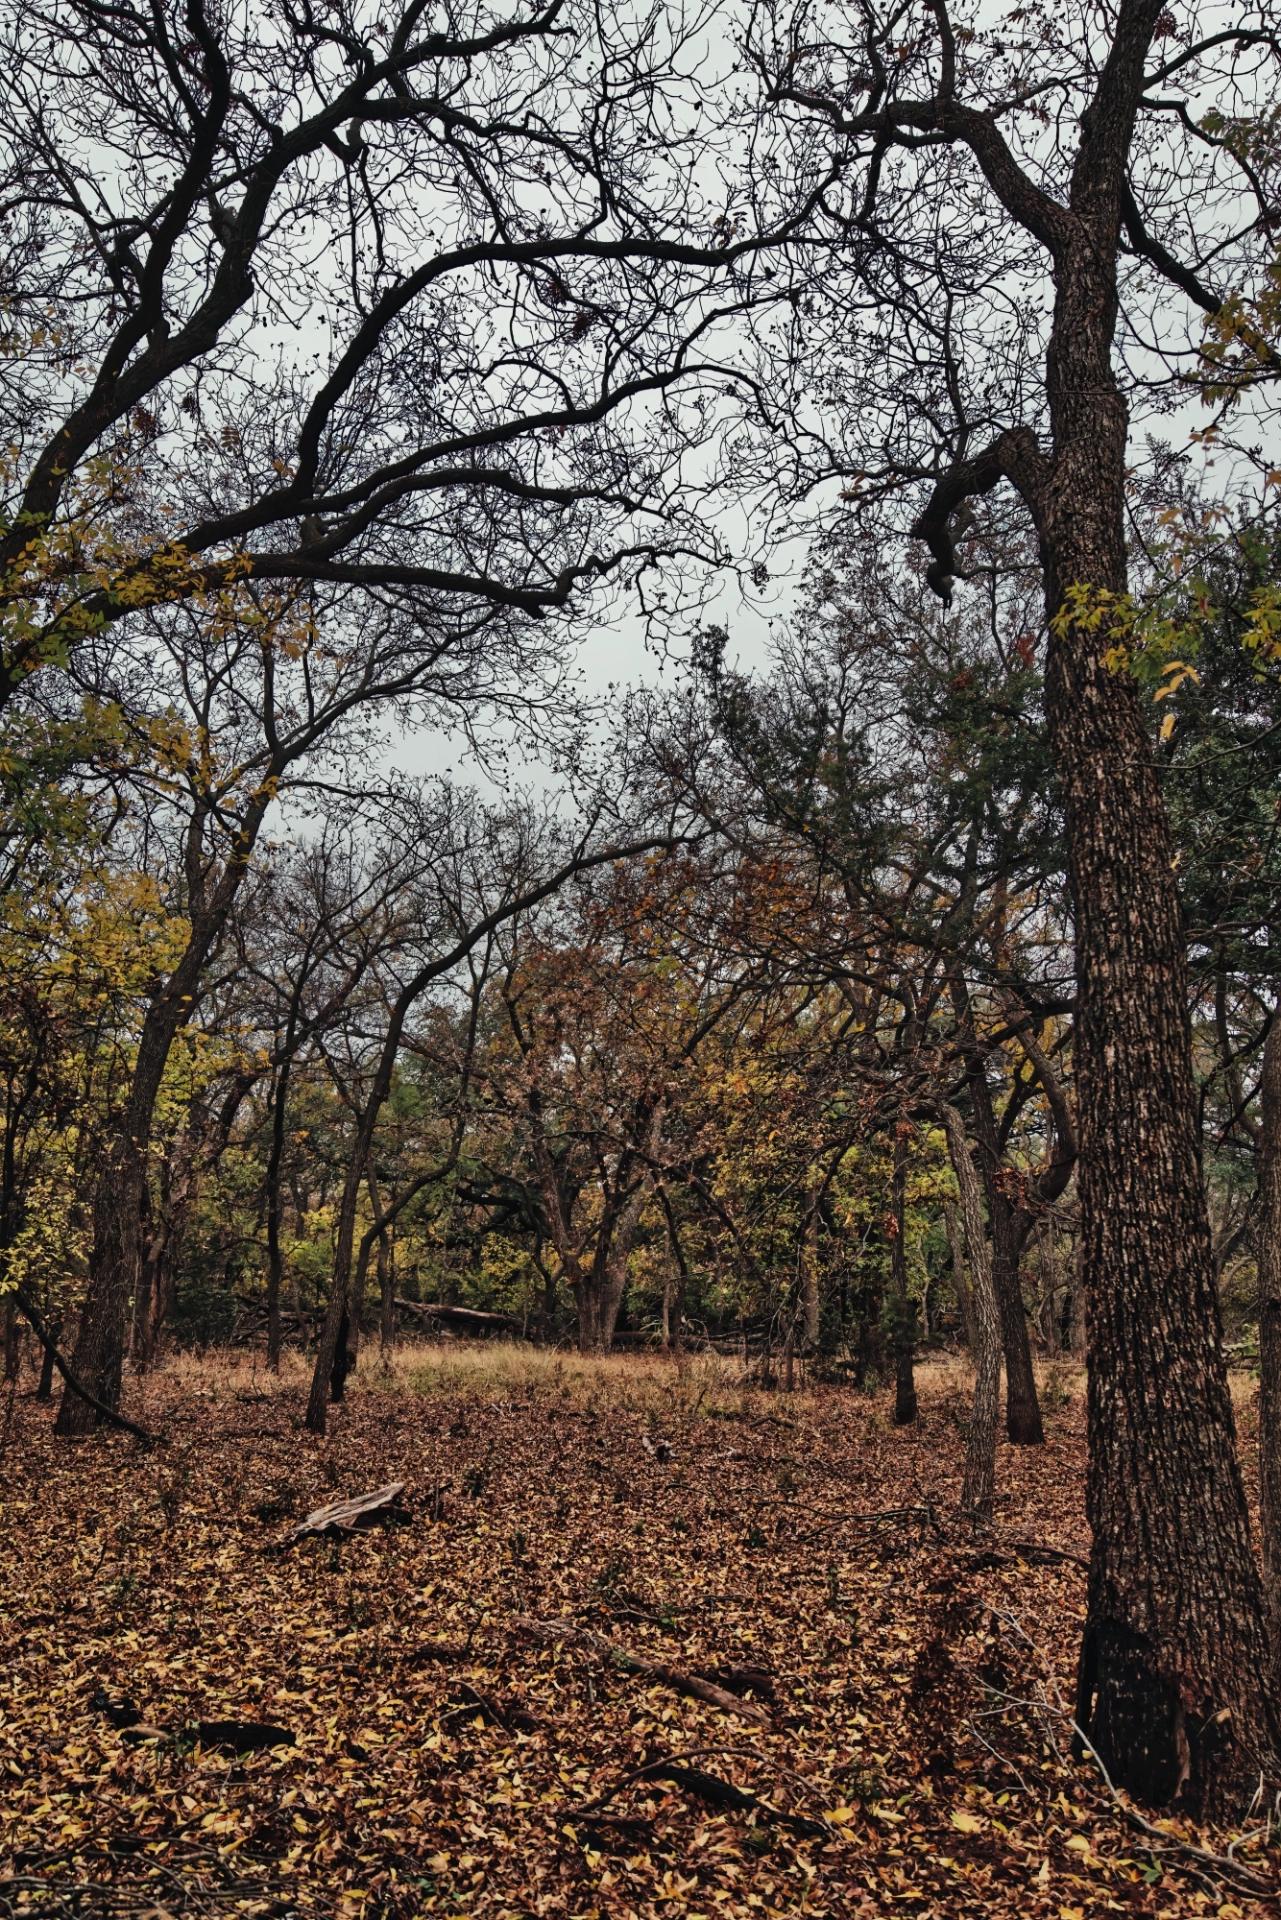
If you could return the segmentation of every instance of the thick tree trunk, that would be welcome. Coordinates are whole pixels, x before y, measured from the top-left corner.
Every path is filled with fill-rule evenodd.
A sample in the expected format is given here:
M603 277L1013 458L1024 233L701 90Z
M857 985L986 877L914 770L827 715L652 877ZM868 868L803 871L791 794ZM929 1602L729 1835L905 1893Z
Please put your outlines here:
M625 1273L588 1271L574 1288L578 1314L578 1347L582 1353L604 1353L611 1350L624 1290Z
M1260 1128L1257 1145L1258 1213L1256 1227L1259 1329L1259 1487L1265 1597L1267 1602L1275 1667L1281 1675L1281 1004L1274 1011L1263 1054Z
M949 1104L942 1111L951 1161L956 1175L972 1282L973 1348L976 1372L974 1397L961 1496L961 1508L983 1524L991 1520L995 1491L995 1469L1000 1390L1001 1338L998 1301L992 1274L990 1251L984 1229L980 1183L972 1158L965 1126L958 1111Z
M127 1131L116 1142L99 1177L93 1204L92 1245L88 1284L71 1365L73 1372L102 1403L117 1411L120 1407L126 1330L131 1300L139 1275L146 1180L145 1147ZM77 1437L94 1431L100 1422L96 1408L65 1384L54 1430L61 1436ZM146 1104L148 1130L155 1093Z
M1076 1715L1117 1785L1147 1802L1243 1806L1261 1766L1270 1777L1278 1766L1278 1723L1267 1668L1263 1602L1236 1453L1200 1156L1190 1038L1186 952L1169 825L1140 706L1142 693L1127 668L1125 509L1127 414L1112 371L1118 197L1155 5L1124 0L1112 51L1073 177L1070 236L1056 262L1056 303L1047 373L1055 455L1037 502L1051 639L1047 667L1047 722L1067 817L1068 863L1076 926L1077 1022L1074 1050L1080 1131L1080 1195L1089 1323L1089 1511L1093 1540Z

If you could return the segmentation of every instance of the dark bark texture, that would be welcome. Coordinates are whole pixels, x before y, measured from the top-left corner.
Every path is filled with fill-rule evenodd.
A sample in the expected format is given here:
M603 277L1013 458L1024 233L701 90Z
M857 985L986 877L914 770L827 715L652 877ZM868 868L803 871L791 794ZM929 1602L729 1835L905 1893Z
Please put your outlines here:
M1118 310L1117 264L1135 122L1162 0L1120 0L1092 101L1080 118L1066 201L1054 200L1020 168L991 117L959 108L946 93L934 106L935 125L970 145L994 195L1049 254L1055 295L1045 373L1051 444L1044 452L1027 424L1013 425L939 481L916 527L942 569L951 572L950 518L962 500L1007 479L1021 492L1038 534L1050 638L1046 673L1047 727L1066 815L1069 877L1075 917L1079 1179L1089 1356L1087 1505L1093 1538L1076 1716L1116 1785L1149 1802L1241 1810L1258 1780L1281 1772L1281 1729L1270 1671L1262 1587L1251 1543L1222 1344L1213 1254L1200 1162L1185 945L1169 824L1145 722L1145 696L1126 666L1131 639L1125 528L1128 415L1112 359Z
M1257 1222L1260 1399L1259 1404L1259 1495L1265 1590L1275 1668L1281 1677L1281 1009L1274 1010L1264 1052L1260 1092L1261 1110L1257 1150L1258 1217Z
M1185 944L1168 820L1133 678L1106 658L1124 639L1126 410L1112 367L1120 193L1144 60L1158 6L1125 4L1074 172L1068 225L1055 262L1056 298L1048 376L1055 451L1037 511L1051 633L1046 696L1052 745L1067 811L1070 878L1076 918L1077 1026L1075 1049L1081 1153L1079 1174L1089 1336L1089 1514L1093 1537L1077 1717L1116 1782L1150 1803L1230 1804L1276 1756L1276 1720L1261 1682L1266 1650L1261 1597L1237 1458L1197 1132ZM1078 618L1064 613L1075 588L1084 596Z

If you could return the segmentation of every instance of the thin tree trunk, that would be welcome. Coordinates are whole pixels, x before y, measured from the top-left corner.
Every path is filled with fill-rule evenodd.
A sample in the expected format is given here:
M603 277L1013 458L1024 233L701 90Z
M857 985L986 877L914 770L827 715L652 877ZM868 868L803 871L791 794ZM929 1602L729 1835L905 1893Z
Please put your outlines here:
M1013 1207L1001 1181L1002 1153L1000 1131L987 1078L983 1051L972 1040L966 1058L966 1083L969 1093L990 1226L992 1275L998 1301L1006 1379L1006 1431L1012 1444L1042 1445L1044 1437L1019 1274L1020 1256L1028 1222L1027 1215ZM968 989L959 973L952 980L953 1003L973 1035Z
M1259 1494L1265 1595L1269 1615L1274 1661L1281 1673L1281 1004L1274 1010L1264 1050L1260 1092L1261 1110L1257 1150L1258 1217L1256 1223L1259 1331Z
M270 1371L278 1373L283 1349L281 1302L284 1267L281 1234L283 1207L282 1172L286 1134L289 1061L287 1057L279 1069L272 1109L272 1131L265 1178L265 1203L267 1251L267 1360Z
M957 1180L965 1240L968 1248L972 1290L973 1349L976 1369L973 1412L969 1432L961 1498L961 1507L983 1524L991 1520L995 1491L996 1443L1000 1396L1001 1340L998 1302L992 1275L990 1252L984 1226L980 1186L963 1121L955 1107L945 1103L942 1112L951 1160Z
M973 1324L973 1311L967 1273L961 1224L956 1205L951 1200L944 1200L942 1208L952 1267L953 1287L962 1327L962 1337L968 1350L975 1352L975 1334Z
M1038 1242L1038 1268L1041 1285L1041 1313L1048 1353L1056 1359L1063 1352L1063 1332L1061 1298L1064 1291L1061 1284L1054 1238L1054 1221L1047 1218Z
M1027 1314L1023 1297L1020 1268L1027 1221L998 1191L992 1209L992 1269L1000 1317L1006 1376L1006 1427L1008 1440L1017 1445L1043 1445L1044 1429L1035 1380Z
M918 1402L914 1376L915 1329L913 1306L909 1296L905 1230L906 1224L905 1200L907 1159L907 1140L896 1129L891 1190L893 1232L891 1240L891 1270L895 1312L894 1354L895 1360L895 1398L894 1423L901 1426L915 1423L918 1415Z
M677 1278L674 1283L669 1270L665 1272L662 1308L662 1333L664 1348L669 1351L677 1351L681 1348L683 1311L690 1275L682 1238L673 1208L665 1186L659 1182L657 1192L668 1229L669 1240L675 1261Z
M1081 1252L1078 1247L1073 1253L1069 1334L1069 1349L1074 1357L1084 1360L1087 1353L1087 1292L1085 1284Z
M42 1348L41 1365L35 1396L37 1402L47 1403L52 1400L55 1369L54 1350L60 1342L62 1329L62 1318L50 1318L46 1327L49 1343Z
M326 1432L328 1404L343 1398L346 1379L355 1359L351 1344L350 1294L358 1204L365 1163L382 1099L371 1094L361 1121L340 1200L335 1247L333 1282L318 1345L305 1420L308 1431L322 1435Z
M16 1303L11 1295L6 1301L4 1320L4 1379L9 1384L16 1382L19 1376L21 1360L21 1339Z
M819 1208L816 1196L806 1224L806 1242L802 1257L802 1302L804 1343L807 1351L814 1354L820 1343L821 1323L820 1273L819 1260Z
M101 1404L117 1412L121 1397L125 1341L133 1298L139 1282L148 1152L156 1105L172 1043L193 1013L204 967L225 926L273 794L280 767L270 768L249 807L218 877L199 912L191 905L191 931L181 958L149 1006L142 1028L128 1099L104 1158L94 1196L92 1243L86 1291L71 1372ZM54 1430L64 1436L86 1435L100 1423L97 1408L66 1386ZM203 816L196 814L188 828L188 863L200 868L204 863Z

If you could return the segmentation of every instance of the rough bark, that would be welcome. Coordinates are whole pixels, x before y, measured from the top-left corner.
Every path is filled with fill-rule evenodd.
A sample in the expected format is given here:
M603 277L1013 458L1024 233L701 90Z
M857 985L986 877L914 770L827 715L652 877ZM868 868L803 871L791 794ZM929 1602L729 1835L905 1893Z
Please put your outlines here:
M580 1352L598 1354L610 1351L625 1288L626 1270L626 1251L618 1258L612 1259L599 1270L594 1263L572 1284L578 1315L578 1344Z
M74 1375L85 1383L98 1402L117 1410L121 1399L126 1328L130 1303L139 1276L147 1158L143 1141L129 1127L113 1144L95 1190L92 1221L92 1249L87 1290L71 1365ZM82 1436L96 1429L101 1418L94 1404L65 1385L54 1430L63 1437ZM153 1086L135 1076L135 1094L129 1106L145 1109L144 1128L147 1133L163 1066L162 1059Z
M1127 590L1124 508L1128 414L1112 368L1119 198L1147 46L1160 6L1126 0L1073 173L1070 222L1055 262L1056 297L1047 373L1055 457L1036 507L1051 635L1047 667L1047 723L1067 814L1068 865L1076 922L1077 1024L1075 1047L1081 1156L1080 1189L1090 1343L1088 1509L1093 1538L1077 1715L1115 1782L1150 1803L1229 1804L1278 1759L1274 1703L1261 1683L1268 1642L1236 1451L1198 1141L1185 948L1171 836L1134 679L1105 658L1121 636L1090 615ZM1061 617L1074 589L1087 595L1086 618Z
M995 1491L996 1445L1000 1398L1001 1334L998 1302L992 1272L990 1252L984 1230L980 1181L975 1168L965 1127L957 1108L945 1103L942 1113L951 1161L957 1179L961 1216L968 1253L972 1288L971 1307L976 1378L961 1497L961 1508L983 1523L991 1520Z
M1259 1778L1281 1772L1281 1735L1259 1571L1253 1556L1222 1343L1209 1221L1200 1164L1185 947L1170 828L1145 724L1146 699L1126 665L1130 640L1125 529L1128 415L1112 361L1118 310L1117 261L1135 120L1162 0L1120 0L1092 101L1081 117L1065 202L1055 200L1019 167L992 118L946 100L931 109L947 137L967 142L1005 210L1049 252L1055 293L1045 365L1050 451L1022 423L939 481L915 527L944 571L951 571L950 520L960 501L1007 478L1022 492L1038 534L1049 636L1046 671L1047 727L1065 813L1069 881L1074 910L1077 1020L1074 1047L1080 1141L1079 1182L1089 1335L1089 1513L1092 1547L1076 1716L1117 1786L1148 1802L1240 1810Z
M1259 1493L1265 1591L1275 1667L1281 1674L1281 1005L1274 1011L1264 1050L1260 1091L1261 1111L1256 1153L1258 1198L1256 1230L1259 1330Z

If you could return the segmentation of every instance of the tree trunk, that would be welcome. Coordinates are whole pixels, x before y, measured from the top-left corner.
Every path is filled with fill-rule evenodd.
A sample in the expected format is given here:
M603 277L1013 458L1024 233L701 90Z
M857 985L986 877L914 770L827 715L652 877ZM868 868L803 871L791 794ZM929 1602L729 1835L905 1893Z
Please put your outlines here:
M1027 1217L1017 1212L999 1192L992 1210L992 1268L999 1313L1006 1374L1006 1432L1011 1443L1022 1445L1042 1445L1045 1438L1034 1374L1027 1315L1023 1297L1020 1270Z
M614 1333L624 1292L626 1255L622 1260L622 1273L612 1263L603 1275L591 1270L584 1274L574 1290L578 1311L578 1347L582 1353L606 1353L612 1349Z
M1070 1351L1074 1357L1084 1360L1087 1352L1087 1301L1082 1259L1079 1247L1073 1254L1068 1345Z
M970 1289L967 1280L966 1264L960 1219L955 1204L946 1199L943 1203L943 1215L952 1267L953 1287L962 1328L962 1337L967 1348L972 1354L977 1350Z
M94 1198L92 1243L86 1292L71 1371L106 1407L118 1412L123 1378L124 1345L131 1304L139 1281L148 1151L156 1106L172 1042L193 1013L204 967L225 926L273 794L280 767L273 767L244 813L235 841L200 912L191 905L191 929L186 947L162 989L150 1003L142 1028L129 1095L113 1138L109 1141ZM94 1408L67 1386L63 1391L55 1431L72 1437L93 1431L100 1419ZM187 853L197 868L204 862L203 817L197 814L190 823Z
M380 1311L379 1331L381 1356L385 1366L389 1366L395 1338L395 1277L394 1242L390 1234L384 1234L379 1237L377 1256L377 1276L379 1289Z
M577 1345L582 1354L594 1354L604 1350L605 1342L602 1327L602 1304L600 1290L591 1274L584 1276L574 1290L578 1321Z
M1019 1274L1020 1258L1029 1216L1012 1205L1001 1179L1003 1145L986 1073L984 1053L974 1041L968 990L959 974L952 980L952 995L959 1015L971 1031L971 1044L967 1052L966 1075L990 1227L992 1275L998 1302L1006 1377L1006 1430L1012 1444L1042 1445L1044 1437Z
M814 1353L820 1345L821 1315L819 1258L819 1209L816 1197L806 1225L806 1243L802 1256L802 1305L804 1342L807 1352Z
M21 1357L21 1337L15 1298L9 1296L6 1301L4 1319L4 1377L7 1384L15 1383L19 1376Z
M1260 1127L1257 1145L1258 1216L1256 1226L1259 1329L1259 1494L1265 1594L1268 1610L1275 1667L1281 1673L1281 1004L1274 1010L1263 1054Z
M915 1423L918 1415L918 1402L914 1376L915 1331L913 1305L909 1296L905 1233L905 1202L907 1151L906 1140L896 1132L891 1189L892 1203L891 1269L895 1317L894 1342L895 1370L895 1398L894 1423L901 1426Z
M328 1404L342 1400L347 1376L356 1360L351 1341L350 1295L357 1213L365 1163L382 1098L370 1096L353 1149L340 1204L335 1246L333 1283L318 1345L305 1419L306 1429L321 1436L326 1432Z
M665 1186L660 1183L656 1189L668 1229L669 1240L676 1264L676 1276L674 1280L669 1269L665 1269L662 1309L662 1335L664 1348L669 1351L680 1351L682 1344L683 1309L690 1277L688 1263L675 1213Z
M282 1350L281 1299L284 1268L281 1235L283 1208L282 1172L286 1132L289 1063L287 1058L279 1070L272 1109L272 1131L266 1171L265 1201L267 1251L267 1360L269 1369L274 1373L279 1372Z
M996 1446L1000 1391L1001 1335L998 1303L992 1272L990 1251L984 1228L980 1186L963 1121L955 1108L948 1104L942 1110L951 1160L957 1179L972 1286L973 1350L976 1370L974 1400L961 1493L961 1508L983 1524L991 1520L995 1491Z
M98 1399L114 1411L119 1409L122 1389L125 1335L132 1296L138 1280L146 1183L145 1149L127 1128L111 1148L94 1196L91 1255L87 1290L71 1365L74 1373ZM100 1420L97 1410L65 1384L54 1430L63 1437L83 1436L95 1430ZM148 1130L155 1093L145 1104Z
M52 1401L55 1365L52 1348L60 1343L61 1333L61 1320L54 1318L47 1323L47 1330L51 1344L43 1349L39 1376L35 1394L37 1402L47 1403Z
M1186 955L1170 829L1135 681L1127 669L1125 506L1128 413L1113 374L1112 347L1117 311L1115 260L1122 180L1158 0L1123 0L1095 106L1084 128L1072 179L1069 223L1055 259L1056 298L1046 376L1055 451L1035 493L1049 624L1046 718L1066 813L1069 874L1076 926L1077 1023L1074 1047L1080 1123L1080 1198L1089 1319L1089 1468L1086 1500L1093 1538L1076 1715L1117 1786L1152 1804L1179 1799L1196 1808L1242 1806L1260 1772L1273 1779L1281 1756L1262 1596L1237 1458L1198 1140Z
M1038 1319L1042 1329L1048 1355L1055 1360L1062 1355L1064 1343L1063 1311L1068 1291L1061 1284L1054 1244L1053 1223L1048 1219L1038 1242L1039 1309Z

